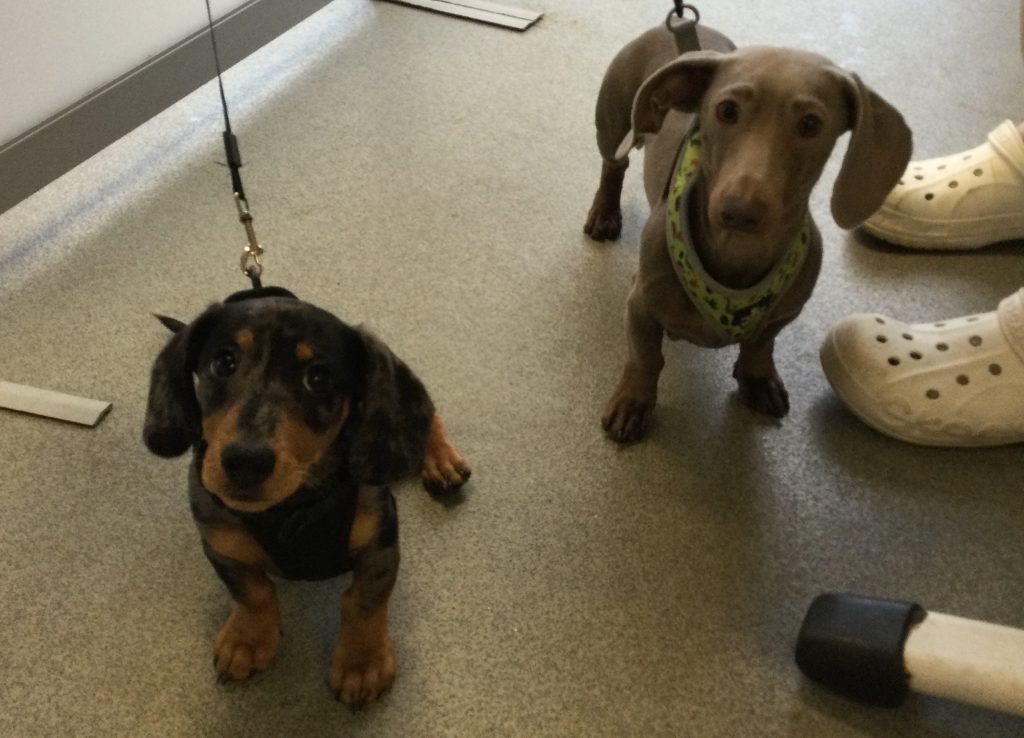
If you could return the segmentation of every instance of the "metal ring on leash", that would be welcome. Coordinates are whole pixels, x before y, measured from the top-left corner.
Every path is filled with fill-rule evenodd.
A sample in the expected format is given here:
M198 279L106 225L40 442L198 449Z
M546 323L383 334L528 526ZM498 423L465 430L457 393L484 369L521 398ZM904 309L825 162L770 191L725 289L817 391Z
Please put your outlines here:
M669 11L665 23L667 29L674 37L678 53L681 54L701 49L697 28L700 18L700 13L695 6L684 3L680 0L675 0L676 9ZM693 18L685 18L685 9L692 10ZM678 17L676 21L672 20L674 16Z
M673 25L672 21L673 15L682 20L683 24L691 21L683 20L685 10L691 10L694 16L692 23L699 23L700 19L700 15L699 11L695 6L685 3L676 3L676 9L670 10L666 18L666 26L670 31L675 32L677 26Z

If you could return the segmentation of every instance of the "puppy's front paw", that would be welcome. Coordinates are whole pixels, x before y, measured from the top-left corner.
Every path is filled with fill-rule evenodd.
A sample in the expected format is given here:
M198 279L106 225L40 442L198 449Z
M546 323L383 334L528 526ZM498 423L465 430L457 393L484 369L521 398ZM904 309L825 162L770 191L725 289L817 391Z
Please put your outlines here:
M439 415L435 413L432 420L427 449L421 469L421 475L424 487L432 494L447 493L457 490L472 476L470 466L446 436L444 425Z
M421 474L424 487L431 493L447 493L458 489L470 478L472 471L469 465L455 447L446 438L437 443L432 443L424 460Z
M788 414L790 408L788 394L782 381L778 376L755 378L737 378L741 401L756 411L775 417L781 418Z
M370 649L347 642L343 636L335 651L330 670L329 684L337 699L347 705L354 711L375 700L390 688L394 680L396 672L396 660L394 650L390 639L385 639L376 649Z
M236 605L235 609L216 637L214 662L221 682L229 679L244 680L255 673L265 671L270 668L276 656L281 636L280 617L271 612L250 612Z
M608 437L617 442L623 444L638 441L645 435L648 428L655 403L653 399L639 398L621 392L617 392L608 405L601 421Z

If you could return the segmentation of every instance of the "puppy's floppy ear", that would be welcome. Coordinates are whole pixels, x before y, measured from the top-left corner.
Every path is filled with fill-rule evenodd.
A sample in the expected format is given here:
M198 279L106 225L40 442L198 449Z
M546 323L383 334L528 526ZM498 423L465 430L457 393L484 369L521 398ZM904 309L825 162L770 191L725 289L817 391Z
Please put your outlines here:
M152 368L148 402L143 433L144 442L151 452L164 457L181 456L201 435L200 410L196 399L193 378L199 351L223 308L216 304L189 325L181 329L169 340L156 359Z
M660 129L669 110L674 109L684 112L696 112L724 55L720 52L705 50L685 53L662 67L645 80L635 95L632 111L632 128L620 145L616 153L616 159L623 159L636 144L643 133L655 133Z
M912 148L912 135L902 116L897 110L861 81L857 75L836 68L835 73L840 83L850 111L851 138L838 176L834 185L831 201L832 214L837 224L844 228L853 228L868 218L878 209L904 172L910 160Z
M424 457L434 411L434 407L423 385L406 364L393 354L387 346L375 336L361 327L356 329L365 347L365 373L362 391L350 422L349 470L357 480L366 484L382 485L397 481L419 471Z

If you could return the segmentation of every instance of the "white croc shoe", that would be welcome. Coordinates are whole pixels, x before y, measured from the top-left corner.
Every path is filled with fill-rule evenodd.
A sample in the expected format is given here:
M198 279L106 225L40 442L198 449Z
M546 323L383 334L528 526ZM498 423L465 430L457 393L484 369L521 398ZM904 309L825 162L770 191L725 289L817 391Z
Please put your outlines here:
M955 249L974 248L997 242L1024 238L1024 141L1013 122L1006 120L989 134L985 143L971 150L945 157L910 162L902 178L888 196L882 207L863 224L864 230L886 241L903 246L932 249Z
M826 375L838 396L864 422L883 433L911 443L934 446L990 446L1024 442L1024 288L1003 300L994 312L933 323L909 324L880 315L855 315L842 319L830 330L821 349L821 360Z

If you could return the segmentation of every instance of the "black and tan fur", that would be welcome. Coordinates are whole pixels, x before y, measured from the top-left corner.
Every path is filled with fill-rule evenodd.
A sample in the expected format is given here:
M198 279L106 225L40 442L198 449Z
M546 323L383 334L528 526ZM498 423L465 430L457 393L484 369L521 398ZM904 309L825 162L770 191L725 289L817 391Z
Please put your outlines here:
M388 632L387 608L399 561L396 506L388 485L419 471L428 489L456 489L468 479L470 468L449 441L422 382L378 338L276 288L241 293L212 306L188 326L183 325L158 356L153 367L144 434L146 445L156 454L170 458L194 449L188 484L191 510L202 539L203 550L234 600L234 608L215 640L215 666L222 678L242 680L271 666L281 638L281 616L271 576L313 580L353 571L352 585L342 595L342 627L330 669L329 684L339 699L355 708L373 700L389 687L395 675L395 655Z

